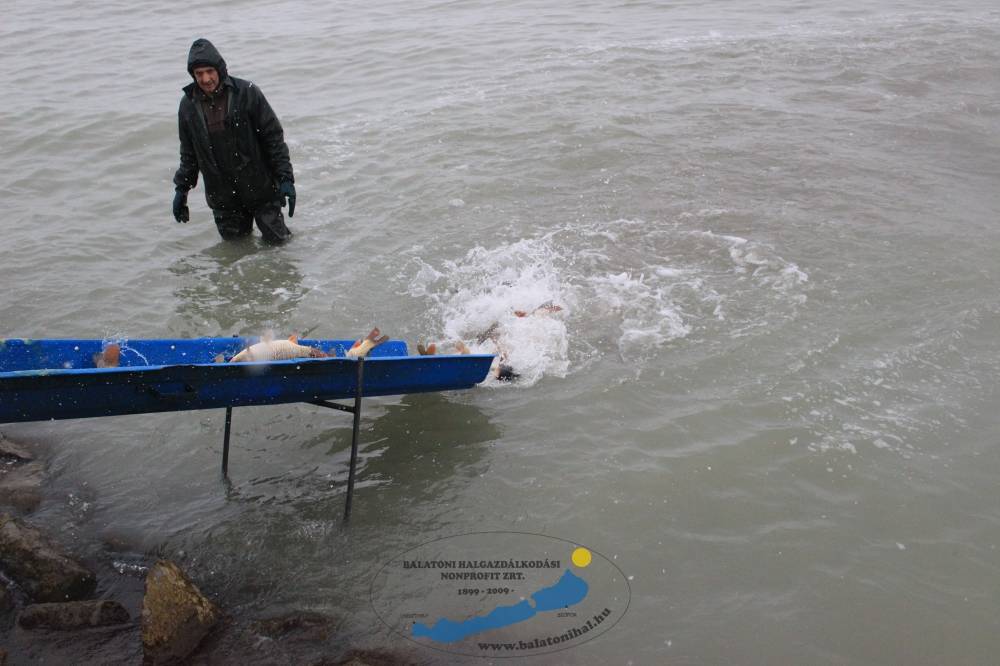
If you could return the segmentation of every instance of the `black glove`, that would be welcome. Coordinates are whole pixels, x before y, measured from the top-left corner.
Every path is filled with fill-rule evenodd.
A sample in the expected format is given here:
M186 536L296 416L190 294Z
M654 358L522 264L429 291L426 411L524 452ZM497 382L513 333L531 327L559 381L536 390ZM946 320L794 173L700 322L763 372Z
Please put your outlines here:
M189 209L187 205L187 191L178 189L175 193L173 201L173 215L178 223L184 223L188 222L190 218Z
M279 187L279 194L282 208L286 205L285 199L287 198L288 211L288 215L291 219L294 213L296 198L296 194L294 184L290 181L283 181Z

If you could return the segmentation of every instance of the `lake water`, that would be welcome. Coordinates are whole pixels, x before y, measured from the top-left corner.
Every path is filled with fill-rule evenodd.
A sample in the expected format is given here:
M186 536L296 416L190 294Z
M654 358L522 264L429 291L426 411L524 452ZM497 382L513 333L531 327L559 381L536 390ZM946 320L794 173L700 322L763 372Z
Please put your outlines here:
M0 244L0 337L184 337L312 331L312 337L358 337L374 326L409 343L469 339L496 320L522 379L463 392L376 399L367 402L353 519L341 524L351 419L304 405L235 410L229 491L219 482L223 412L194 412L3 426L5 434L39 443L52 475L48 498L31 517L92 560L118 564L124 574L102 574L102 593L137 605L135 568L160 555L176 560L236 621L304 608L344 618L336 639L307 648L314 657L382 646L434 665L460 659L406 641L380 624L368 596L372 578L385 560L433 539L476 531L525 531L583 544L612 561L628 578L632 598L625 618L597 639L532 663L627 664L996 664L1000 644L1000 391L1000 66L1000 10L989 2L555 2L222 2L199 7L140 2L8 2L2 11L0 193L6 212ZM191 223L176 225L170 212L178 147L176 114L190 42L211 38L233 73L259 84L284 125L299 191L290 244L220 241L199 187L191 193ZM93 660L135 662L135 641L92 644ZM512 314L550 301L562 312L521 319ZM59 661L55 642L23 654Z

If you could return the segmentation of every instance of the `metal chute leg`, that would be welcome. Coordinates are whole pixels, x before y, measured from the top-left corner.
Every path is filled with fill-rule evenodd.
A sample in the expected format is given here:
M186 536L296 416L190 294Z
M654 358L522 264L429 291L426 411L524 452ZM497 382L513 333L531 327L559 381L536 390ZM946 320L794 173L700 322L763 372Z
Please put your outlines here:
M230 440L232 415L232 407L227 405L226 410L224 437L224 441L222 463L222 475L224 478L228 478L228 464Z
M310 401L310 404L353 413L353 425L347 491L344 514L345 522L350 518L355 481L359 444L361 409L363 392L364 360L358 358L357 367L357 380L353 408L325 400L318 400ZM228 463L232 416L232 406L227 406L226 411L222 463L222 477L228 481Z
M358 358L356 390L353 412L353 428L347 492L345 507L344 520L348 521L350 517L355 478L358 448L362 395L363 391L363 374L364 358Z

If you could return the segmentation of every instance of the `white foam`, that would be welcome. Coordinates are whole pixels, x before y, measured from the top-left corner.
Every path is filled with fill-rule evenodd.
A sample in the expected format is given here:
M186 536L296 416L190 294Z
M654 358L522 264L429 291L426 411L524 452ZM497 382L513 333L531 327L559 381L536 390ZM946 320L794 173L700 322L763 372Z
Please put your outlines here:
M440 325L439 340L443 351L448 352L456 339L465 342L473 352L498 354L521 375L518 386L530 386L546 375L565 376L569 366L568 358L569 338L566 321L571 316L575 299L571 289L565 283L557 267L559 256L547 238L522 240L492 248L475 247L459 260L448 261L439 269L422 263L409 287L410 295L429 297ZM562 307L558 312L535 311L538 307L549 303ZM483 333L493 327L494 336L477 341ZM532 313L524 317L516 316L517 311Z
M570 223L538 237L522 239L492 247L475 246L462 257L432 266L415 257L404 277L409 295L430 301L430 315L442 341L471 340L496 323L500 342L529 385L544 375L563 376L573 367L593 360L608 339L614 343L623 359L652 359L660 348L713 326L712 333L739 337L767 330L770 322L791 316L805 297L808 274L767 244L749 238L689 227L736 213L715 209L681 216L686 223L649 222L635 219ZM530 310L550 301L566 308L554 317L517 319L514 310ZM496 344L488 341L472 346L474 351L495 352Z

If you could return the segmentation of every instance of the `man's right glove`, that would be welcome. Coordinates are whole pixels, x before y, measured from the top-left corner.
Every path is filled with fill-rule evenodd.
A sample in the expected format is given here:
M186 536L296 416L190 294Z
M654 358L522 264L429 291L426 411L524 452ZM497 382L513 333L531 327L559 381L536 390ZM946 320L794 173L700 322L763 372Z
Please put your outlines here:
M281 206L285 207L285 200L287 197L288 213L289 219L293 216L295 207L296 195L294 184L290 181L283 181L279 187L279 196L281 200Z
M189 210L187 203L187 190L176 189L175 196L173 202L173 215L178 223L186 223L190 220Z

